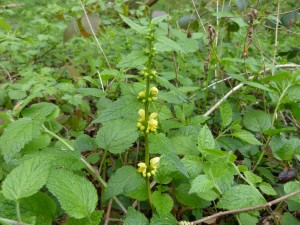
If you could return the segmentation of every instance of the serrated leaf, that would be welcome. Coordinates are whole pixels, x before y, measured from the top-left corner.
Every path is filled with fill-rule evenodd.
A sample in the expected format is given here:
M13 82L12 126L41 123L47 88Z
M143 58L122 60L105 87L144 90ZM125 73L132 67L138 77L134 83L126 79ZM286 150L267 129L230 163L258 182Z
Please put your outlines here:
M187 155L181 160L185 167L187 171L191 178L195 178L196 177L202 172L203 168L203 160L198 156L191 155Z
M150 143L149 144L150 152L153 153L159 153L166 156L172 163L177 169L179 171L186 177L188 178L189 176L184 166L178 157L175 153L175 148L173 144L170 139L169 139L162 134L156 134L154 135L150 135L149 138Z
M116 154L121 153L125 151L132 146L132 143L137 140L137 139L139 135L136 129L135 122L123 119L120 119L116 120L110 121L103 123L103 125L97 133L96 140L95 140L98 146L112 153Z
M3 182L3 194L7 199L16 201L22 198L28 197L36 193L39 189L43 187L48 177L50 170L50 165L46 160L45 162L43 157L37 157L30 160L26 161L11 171Z
M52 223L53 218L55 218L57 207L57 206L53 199L46 194L42 192L39 192L34 195L27 198L21 199L20 203L21 209L21 214L22 216L26 215L27 217L31 216L36 216L36 224L43 225L51 225Z
M155 40L157 41L154 45L157 51L160 52L167 52L171 51L184 52L180 45L179 45L174 41L164 36L160 36Z
M91 137L85 134L81 134L83 135L78 136L75 142L75 146L76 150L81 151L79 152L86 151L90 151L96 148L96 145L95 140Z
M271 184L265 182L261 182L263 183L259 184L259 189L264 193L268 195L276 196L277 194L273 187L272 188Z
M255 110L251 109L253 110L249 110L245 115L243 119L243 123L247 129L248 129L255 132L263 132L271 128L272 124L272 120L270 115L267 113L263 111L259 110Z
M162 194L161 192L157 191L156 191L152 193L152 201L155 208L158 214L158 215L162 216L167 214L170 213L173 207L173 199L167 194Z
M189 194L189 191L191 187L190 184L186 183L182 184L179 185L179 186L175 188L174 195L175 193L176 198L180 203L190 207L199 208L203 208L210 205L210 202L204 200L200 198L195 194Z
M161 216L157 214L154 214L152 218L151 217L150 225L178 225L178 223L175 217L171 214L169 214Z
M89 181L84 178L74 174L72 172L60 169L56 169L58 170L53 170L49 177L48 181L46 185L50 192L57 198L60 203L61 207L71 216L77 219L80 219L91 215L94 210L95 210L98 199L96 190L94 186Z
M191 137L193 136L175 136L171 138L171 139L176 149L176 154L181 155L193 155L197 156L199 153L197 149L197 145L196 141Z
M129 207L127 212L126 217L123 223L123 225L148 225L149 223L148 219L146 218L144 214L140 213L140 212L135 210L133 207Z
M105 201L109 199L114 196L116 196L122 194L130 193L136 190L146 182L144 178L137 171L137 169L131 166L124 166L120 168L111 176L111 177L108 182L107 186L104 192L103 201Z
M192 181L191 186L191 188L189 192L189 194L196 193L204 193L210 190L214 187L214 182L209 179L207 175L199 175Z
M67 225L99 225L101 221L102 218L101 218L104 212L102 210L100 211L95 210L89 217L86 217L81 219L69 218L66 224Z
M8 125L8 126L4 131L3 135L0 138L0 146L2 155L3 155L6 162L10 161L17 153L21 151L21 149L35 137L39 135L41 129L41 125L39 121L35 121L29 118L22 118L18 120Z
M152 24L157 24L166 19L169 17L169 14L165 14L158 16L154 17L151 21Z
M251 186L247 185L237 185L235 186L225 193L218 203L217 206L219 208L230 210L245 208L263 204L266 202L264 198L259 191L255 188Z
M139 33L145 34L147 32L148 28L146 26L142 26L136 23L127 17L123 16L124 15L119 14L122 20L133 29Z
M37 103L30 106L30 107L23 110L22 109L21 115L22 113L23 117L29 117L33 119L34 120L39 120L43 122L48 119L54 119L59 116L60 111L59 107L51 103L43 102L39 103Z
M243 225L254 225L258 224L259 220L255 217L247 213L240 213L239 215L240 221L241 221Z
M257 183L261 183L262 182L262 178L249 171L245 171L247 172L244 172L244 174L246 178L251 184L256 185Z
M298 190L300 190L300 183L296 181L291 181L284 184L284 190L286 194L288 194L294 192ZM294 196L290 198L289 199L289 200L299 203L300 203L300 194Z
M231 135L238 138L250 144L257 145L261 145L262 143L255 138L253 134L245 130L240 130L236 131L233 131L235 132Z
M300 221L291 214L289 212L285 212L282 217L281 225L300 225Z
M228 126L232 121L232 110L228 102L227 101L223 102L220 106L220 110L222 121L222 125L224 128Z
M136 68L143 65L147 60L148 59L147 55L143 54L145 53L143 52L139 50L140 51L133 51L127 55L123 58L122 59L117 65L117 67L122 68Z
M94 119L93 123L99 123L115 119L122 118L132 119L132 120L136 121L138 117L138 110L144 106L140 103L142 102L137 101L136 97L130 96L123 96L109 105L106 109L104 109L100 116L95 120Z
M215 141L213 136L210 130L207 125L204 125L201 129L198 136L198 147L199 151L203 154L205 149L214 149L215 145Z

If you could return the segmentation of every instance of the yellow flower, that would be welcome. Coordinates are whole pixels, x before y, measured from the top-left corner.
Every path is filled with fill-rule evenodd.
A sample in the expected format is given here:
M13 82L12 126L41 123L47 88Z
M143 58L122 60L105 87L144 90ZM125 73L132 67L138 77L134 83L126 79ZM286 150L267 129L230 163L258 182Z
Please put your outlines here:
M140 167L136 170L140 173L143 173L141 174L145 177L147 173L147 167L145 163L138 163L138 167Z
M155 113L151 113L149 117L149 121L151 119L156 119L158 115L158 113L154 112Z
M147 130L150 131L155 132L156 130L158 125L158 121L155 119L150 119L148 122L148 126Z
M140 109L138 112L139 116L138 122L142 122L145 121L145 110L144 109Z
M156 171L159 165L160 158L159 157L155 157L150 160L150 165L153 170Z
M158 89L156 87L152 87L150 90L150 92L152 96L156 96L158 93Z

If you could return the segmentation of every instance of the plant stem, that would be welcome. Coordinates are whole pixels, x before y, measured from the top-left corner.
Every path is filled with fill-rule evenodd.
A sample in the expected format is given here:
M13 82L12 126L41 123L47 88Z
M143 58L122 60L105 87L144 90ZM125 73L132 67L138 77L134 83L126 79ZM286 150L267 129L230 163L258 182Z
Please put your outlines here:
M80 160L86 165L87 169L87 170L90 174L91 175L96 178L102 187L102 188L106 188L107 186L106 182L103 180L98 172L98 170L96 169L86 161L84 157L81 156ZM71 150L74 151L75 149L70 145L62 138L51 131L49 130L43 125L44 131L52 136L56 138L68 147L70 151ZM127 211L125 207L115 195L113 198L114 200L119 206L124 213L127 213Z
M20 222L22 222L20 210L20 203L18 199L16 202L16 212L17 220Z

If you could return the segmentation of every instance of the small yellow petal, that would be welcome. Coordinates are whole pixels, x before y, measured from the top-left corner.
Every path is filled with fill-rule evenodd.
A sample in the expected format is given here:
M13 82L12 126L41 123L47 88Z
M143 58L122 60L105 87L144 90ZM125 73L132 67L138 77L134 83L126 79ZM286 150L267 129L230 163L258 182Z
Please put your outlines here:
M145 110L143 109L141 109L138 111L139 117L138 121L141 122L145 120Z
M155 113L151 113L149 117L149 120L154 119L156 119L158 115L158 113L154 112Z

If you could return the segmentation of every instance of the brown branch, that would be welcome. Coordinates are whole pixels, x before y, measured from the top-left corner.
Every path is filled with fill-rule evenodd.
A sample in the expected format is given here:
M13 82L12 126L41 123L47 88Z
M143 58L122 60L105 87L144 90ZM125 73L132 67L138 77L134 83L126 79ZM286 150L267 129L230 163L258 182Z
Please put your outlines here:
M221 216L238 213L250 211L259 209L267 207L271 207L273 205L289 198L298 194L300 194L300 190L298 190L296 191L291 193L264 204L246 208L239 209L233 210L223 211L210 216L205 217L199 220L191 222L192 225L200 224L204 222Z
M6 9L18 7L25 6L25 4L10 4L8 5L0 6L0 9Z
M113 199L110 199L107 211L105 218L105 224L103 225L108 225L110 220L110 214L112 206Z

